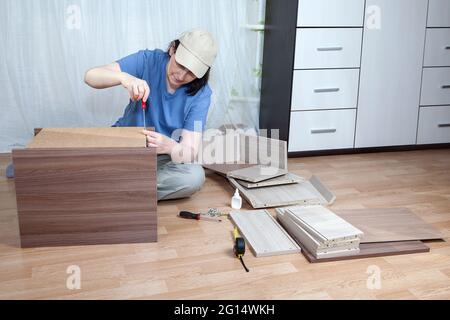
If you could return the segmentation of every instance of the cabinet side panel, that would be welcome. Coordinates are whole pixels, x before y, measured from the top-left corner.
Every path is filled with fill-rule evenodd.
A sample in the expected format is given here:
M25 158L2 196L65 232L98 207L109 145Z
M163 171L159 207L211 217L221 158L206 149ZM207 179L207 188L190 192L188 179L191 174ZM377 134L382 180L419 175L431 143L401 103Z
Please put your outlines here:
M368 147L402 145L410 145L416 143L417 122L420 94L427 10L427 0L366 0L366 21L364 30L359 99L357 118L355 148Z

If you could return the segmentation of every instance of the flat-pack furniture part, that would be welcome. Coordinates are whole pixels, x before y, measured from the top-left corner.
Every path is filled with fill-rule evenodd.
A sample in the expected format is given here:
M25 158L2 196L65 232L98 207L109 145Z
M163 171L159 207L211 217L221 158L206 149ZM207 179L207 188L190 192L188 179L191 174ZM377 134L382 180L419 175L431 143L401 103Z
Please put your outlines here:
M337 261L341 260L404 254L428 252L430 249L420 240L434 240L443 238L441 233L432 226L421 219L413 213L408 208L395 208L339 209L333 210L333 212L363 232L359 244L359 252L354 251L328 252L317 239L301 228L294 219L292 215L285 214L289 207L276 209L278 221L297 242L302 249L302 251L307 260L313 263L318 262ZM338 246L347 245L347 243L340 242ZM302 210L309 207L301 207Z
M201 159L203 167L226 176L229 172L258 165L270 166L282 170L287 171L288 167L287 162L287 145L286 141L268 138L261 136L255 136L238 133L229 133L226 135L218 135L211 138L211 141L203 142L202 147L202 151L204 154ZM226 143L230 144L227 149ZM213 158L209 160L208 156Z
M251 248L256 257L279 255L279 254L300 253L300 248L297 244L291 237L266 210L256 210L254 211L233 211L230 213L230 217L239 229L240 233L245 239Z
M337 215L329 209L319 205L314 206L300 206L288 207L283 210L292 217L297 218L302 227L313 236L322 244L326 245L342 241L353 240L359 239L363 236L363 232L348 222Z
M294 207L280 208L276 208L277 218L294 238L298 241L316 258L332 258L342 256L354 255L359 252L360 237L362 236L362 232L345 221L326 208L319 206L306 206L302 207L296 206Z
M234 170L227 173L227 177L231 177L237 179L243 180L249 182L256 183L260 182L265 181L272 178L276 178L287 174L287 171L284 169L280 169L276 167L259 165L256 165L251 167Z
M299 204L304 205L329 205L333 203L336 197L320 180L317 176L312 176L311 178L305 181L297 183L285 185L280 185L248 189L238 183L235 179L228 177L229 182L242 193L241 194L249 203L254 209L284 206L295 205Z
M287 174L277 177L262 181L254 183L238 179L235 179L239 184L248 189L255 188L273 186L280 185L293 184L303 182L306 180L304 178L289 172Z
M336 214L364 232L361 242L364 243L395 241L422 240L435 240L442 239L443 235L434 227L415 215L409 208L378 208L356 209L337 209L333 210Z
M146 138L141 134L142 128L62 128L41 130L26 149L13 150L13 161L15 169L15 181L19 226L22 247L58 246L74 245L157 242L156 152L156 148L146 148Z

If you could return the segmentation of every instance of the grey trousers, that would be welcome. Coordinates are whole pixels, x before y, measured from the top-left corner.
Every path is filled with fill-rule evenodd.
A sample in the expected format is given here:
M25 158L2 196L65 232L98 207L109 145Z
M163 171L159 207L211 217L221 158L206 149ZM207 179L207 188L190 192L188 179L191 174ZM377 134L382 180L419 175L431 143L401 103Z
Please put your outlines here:
M205 174L201 165L195 164L177 164L172 162L169 155L158 155L157 160L157 200L164 200L177 199L189 197L201 189L205 180Z

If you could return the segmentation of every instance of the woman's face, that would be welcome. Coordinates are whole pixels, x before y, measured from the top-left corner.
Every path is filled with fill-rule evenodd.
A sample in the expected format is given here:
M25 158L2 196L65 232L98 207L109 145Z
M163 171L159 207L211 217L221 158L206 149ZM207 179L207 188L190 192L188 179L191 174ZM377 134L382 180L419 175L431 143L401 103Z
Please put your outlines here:
M169 83L172 88L177 88L181 86L189 83L197 79L193 73L189 70L180 64L176 62L173 46L170 50L170 59L168 64L167 73L167 78Z

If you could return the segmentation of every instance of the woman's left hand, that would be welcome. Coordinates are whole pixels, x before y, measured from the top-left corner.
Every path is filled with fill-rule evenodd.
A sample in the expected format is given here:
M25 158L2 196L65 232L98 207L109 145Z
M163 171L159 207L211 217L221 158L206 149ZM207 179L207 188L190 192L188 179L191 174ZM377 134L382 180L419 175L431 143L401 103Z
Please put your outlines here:
M157 154L171 154L173 148L177 145L176 141L164 135L157 132L145 130L142 130L143 134L147 136L146 137L148 143L148 147L153 147L157 148Z

